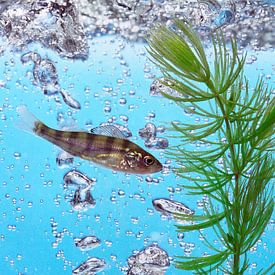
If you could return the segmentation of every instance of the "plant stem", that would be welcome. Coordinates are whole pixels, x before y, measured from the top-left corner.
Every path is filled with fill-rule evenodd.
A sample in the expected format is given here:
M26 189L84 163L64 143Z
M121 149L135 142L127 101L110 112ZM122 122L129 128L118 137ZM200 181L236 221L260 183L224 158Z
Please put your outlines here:
M240 221L240 215L239 192L239 179L240 173L239 168L237 164L237 158L236 154L233 140L232 135L232 131L229 119L225 110L224 105L212 82L210 79L207 83L208 88L215 94L217 103L223 115L225 123L227 140L229 143L229 148L233 165L233 172L235 177L234 196L232 211L234 211L234 216L236 217L236 221ZM240 245L238 236L238 232L240 232L240 228L239 224L235 224L239 227L235 230L236 233L234 237L234 252L233 265L232 270L234 275L236 275L240 274Z
M235 247L233 265L233 274L239 274L240 258L240 248L238 236L235 236ZM240 209L238 197L239 197L239 175L237 174L235 174L235 191L234 189L235 196L233 197L237 198L236 205L235 209L234 210L237 220L238 222L240 217L240 213L239 209ZM236 231L239 232L239 231L240 230Z

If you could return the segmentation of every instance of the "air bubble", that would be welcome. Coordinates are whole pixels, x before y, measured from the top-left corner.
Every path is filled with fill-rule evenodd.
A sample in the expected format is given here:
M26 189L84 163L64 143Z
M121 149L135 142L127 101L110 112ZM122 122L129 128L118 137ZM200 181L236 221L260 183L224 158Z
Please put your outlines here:
M111 107L109 106L105 106L104 109L105 114L106 113L110 113L111 111Z
M165 269L169 267L170 263L170 261L167 252L160 248L159 246L155 245L151 245L129 257L127 261L130 269L129 268L128 274L134 275L134 274L138 275L139 274L162 274L165 270ZM146 239L143 241L147 242Z
M20 159L21 155L21 153L20 152L16 152L13 154L16 159Z
M125 105L127 102L128 101L124 98L120 98L119 101L119 102L121 105Z
M124 191L120 189L118 192L118 195L122 197L125 196L125 192Z
M80 104L77 100L72 97L72 95L63 89L62 89L59 91L65 103L70 107L74 109L78 109L77 110L81 109L81 105Z

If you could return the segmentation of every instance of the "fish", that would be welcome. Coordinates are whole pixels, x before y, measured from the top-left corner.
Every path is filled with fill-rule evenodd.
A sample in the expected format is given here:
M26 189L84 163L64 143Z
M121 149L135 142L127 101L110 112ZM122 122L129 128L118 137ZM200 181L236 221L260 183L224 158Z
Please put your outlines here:
M134 174L150 174L162 171L162 164L152 155L136 144L125 138L126 137L117 130L114 137L108 126L96 127L94 131L89 132L79 131L64 131L51 128L38 119L24 106L17 107L17 111L19 118L16 123L16 126L21 129L34 134L56 145L71 155L90 161L107 168L117 171Z

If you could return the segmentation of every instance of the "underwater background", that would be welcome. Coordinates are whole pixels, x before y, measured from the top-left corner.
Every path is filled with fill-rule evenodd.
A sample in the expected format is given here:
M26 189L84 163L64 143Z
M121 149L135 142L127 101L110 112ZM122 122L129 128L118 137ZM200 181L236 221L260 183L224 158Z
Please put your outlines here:
M173 134L165 129L171 121L182 120L196 124L197 117L183 110L159 94L153 95L152 84L156 78L161 77L161 73L148 58L145 41L114 31L105 31L115 29L109 24L100 34L99 27L92 30L81 29L83 36L76 41L81 41L85 35L88 39L75 49L70 51L57 39L54 47L50 47L40 36L32 37L31 43L17 33L6 34L2 31L0 66L0 151L0 274L69 274L90 257L104 259L106 265L98 274L126 274L128 269L127 258L152 244L156 244L169 255L170 266L162 272L166 274L191 274L177 269L173 266L174 255L201 255L208 250L201 246L202 241L199 232L179 234L174 226L176 222L172 217L163 215L154 208L152 200L159 198L165 198L181 202L198 214L202 213L202 202L205 198L198 196L187 196L185 190L180 187L184 180L174 175L171 169L176 165L165 154L165 150L158 148L153 144L147 149L144 141L138 133L148 123L152 123L160 129L156 136L168 139L170 145L174 144ZM164 171L151 175L132 175L113 171L78 158L74 158L72 163L60 165L55 161L61 150L47 141L18 129L15 124L17 117L16 108L24 104L32 113L49 126L58 129L65 128L89 131L103 123L117 123L125 126L133 133L130 139L156 156L165 167ZM245 72L252 85L256 83L259 75L263 75L266 82L274 85L275 62L273 45L263 46L274 39L274 32L260 45L250 42L241 49L248 52ZM91 190L95 203L92 207L78 211L71 206L72 193L64 187L64 174L73 169L77 169L96 181ZM274 262L274 218L268 225L261 238L249 253L252 264L249 268L248 274L256 274L255 269L266 267ZM98 247L84 252L75 246L74 238L95 235L102 242ZM55 91L44 94L45 80L47 88L52 89L52 81L58 81L58 89L64 90L66 97ZM5 24L7 28L8 11L10 5L2 5L1 12L6 18ZM36 62L33 54L28 58L30 52L39 54L40 58L50 63ZM13 1L19 15L21 1ZM215 242L214 236L208 235L207 239ZM267 1L270 9L274 3ZM211 57L211 48L207 55ZM75 105L77 100L81 106ZM52 19L43 17L47 21Z

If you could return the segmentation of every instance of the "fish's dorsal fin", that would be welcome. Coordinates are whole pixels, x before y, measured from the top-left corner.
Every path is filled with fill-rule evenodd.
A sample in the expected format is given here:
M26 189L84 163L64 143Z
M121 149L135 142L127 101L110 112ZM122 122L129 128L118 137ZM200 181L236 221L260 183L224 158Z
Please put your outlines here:
M112 125L105 125L103 126L99 126L92 129L91 128L91 133L94 134L107 136L121 138L121 139L125 139L127 138L116 126Z

